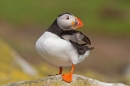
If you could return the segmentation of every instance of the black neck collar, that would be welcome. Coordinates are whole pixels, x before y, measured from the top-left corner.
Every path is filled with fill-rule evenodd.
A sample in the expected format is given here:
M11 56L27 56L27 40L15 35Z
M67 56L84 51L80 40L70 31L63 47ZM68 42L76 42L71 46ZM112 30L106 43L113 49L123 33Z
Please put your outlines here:
M63 31L64 33L64 30L63 30L59 27L57 23L57 18L53 23L47 30L48 31L53 33L59 36L60 36Z

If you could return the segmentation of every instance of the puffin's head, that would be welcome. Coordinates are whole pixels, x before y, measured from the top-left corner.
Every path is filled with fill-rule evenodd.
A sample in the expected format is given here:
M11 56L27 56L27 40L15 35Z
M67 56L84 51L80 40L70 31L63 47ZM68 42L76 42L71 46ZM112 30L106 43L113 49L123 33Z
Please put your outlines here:
M59 15L57 19L57 23L59 27L63 30L70 30L82 27L83 25L82 21L78 18L73 15L74 14L68 13L63 13Z

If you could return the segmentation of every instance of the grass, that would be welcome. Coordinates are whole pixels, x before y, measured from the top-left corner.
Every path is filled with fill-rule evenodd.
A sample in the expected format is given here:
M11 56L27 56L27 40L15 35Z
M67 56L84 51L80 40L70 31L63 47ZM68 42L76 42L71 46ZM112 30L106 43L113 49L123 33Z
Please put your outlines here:
M57 0L53 1L49 0L32 0L34 1L28 0L19 0L21 1L15 0L8 1L6 0L0 0L0 17L1 21L5 21L12 24L17 25L32 24L36 24L40 25L49 26L54 20L57 16L59 14L63 12L70 12L79 17L83 20L84 24L84 28L86 28L90 31L96 31L101 32L99 31L110 33L114 35L115 34L119 35L124 34L129 34L130 32L130 12L128 11L130 7L130 5L127 3L130 3L130 1L126 0L118 0L120 1L114 0L108 0L110 1L102 0L96 0L98 1L90 0L84 0L80 1L76 0L69 0L65 1Z

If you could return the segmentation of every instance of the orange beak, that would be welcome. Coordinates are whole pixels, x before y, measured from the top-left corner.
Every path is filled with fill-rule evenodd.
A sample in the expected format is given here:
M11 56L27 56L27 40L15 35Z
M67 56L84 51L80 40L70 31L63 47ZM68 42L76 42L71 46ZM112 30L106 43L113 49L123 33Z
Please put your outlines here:
M79 28L83 26L83 24L81 20L79 18L75 17L75 23L74 20L71 24L73 27L73 29Z
M78 24L77 28L79 28L83 26L83 25L82 21L78 18L76 16L76 18L78 22Z

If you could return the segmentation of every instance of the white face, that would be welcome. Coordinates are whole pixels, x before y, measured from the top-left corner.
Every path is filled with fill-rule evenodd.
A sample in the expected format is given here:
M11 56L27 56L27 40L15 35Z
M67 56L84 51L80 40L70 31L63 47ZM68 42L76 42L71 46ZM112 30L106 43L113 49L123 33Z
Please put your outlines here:
M60 16L57 18L57 23L60 28L64 30L70 30L75 29L78 25L78 21L75 16L71 14L72 15L68 14L64 14Z

